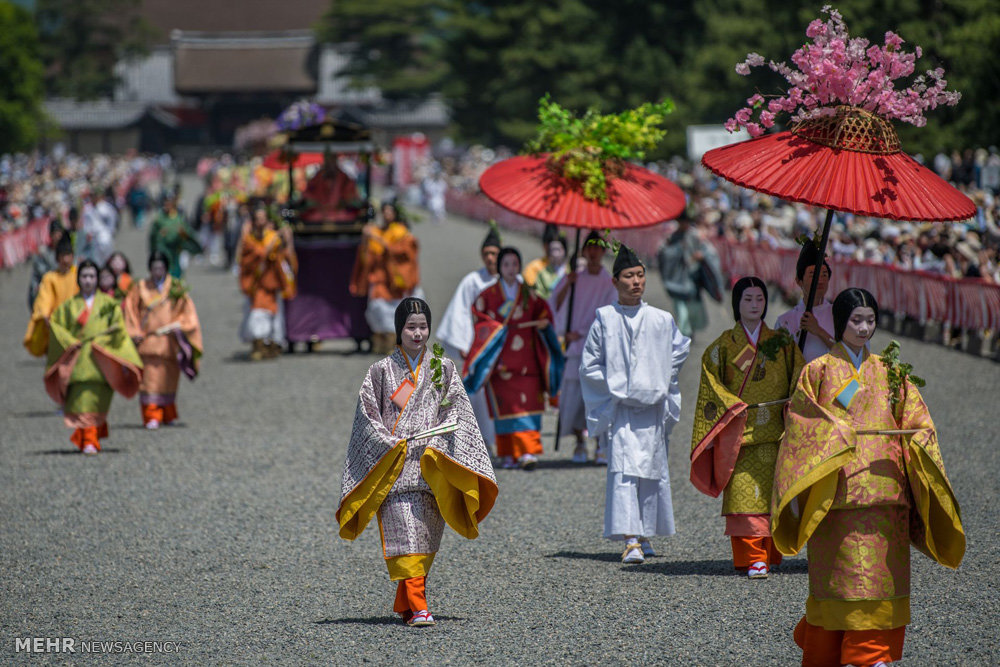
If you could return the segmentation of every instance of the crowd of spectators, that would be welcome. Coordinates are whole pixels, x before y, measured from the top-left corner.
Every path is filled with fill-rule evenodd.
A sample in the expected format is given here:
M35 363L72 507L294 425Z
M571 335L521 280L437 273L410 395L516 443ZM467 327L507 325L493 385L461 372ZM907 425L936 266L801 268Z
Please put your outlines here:
M897 266L902 269L926 271L958 278L977 277L1000 284L1000 155L995 147L951 155L938 154L928 166L969 196L978 205L975 219L953 223L921 223L888 221L840 213L834 215L828 252L834 256ZM739 187L713 175L701 166L676 158L670 161L652 163L646 166L665 176L683 189L699 213L699 225L705 232L744 242L769 244L774 247L796 248L798 236L815 234L824 213L808 206L792 203ZM440 161L450 187L463 192L477 192L479 175L491 164L510 155L508 151L475 146L460 155L442 157Z
M103 200L110 202L117 210L132 209L133 219L138 219L160 199L163 188L161 175L170 169L169 156L150 157L136 156L77 155L56 151L47 153L0 155L0 234L23 227L33 220L48 218L58 222L67 230L77 230L83 223L83 212Z

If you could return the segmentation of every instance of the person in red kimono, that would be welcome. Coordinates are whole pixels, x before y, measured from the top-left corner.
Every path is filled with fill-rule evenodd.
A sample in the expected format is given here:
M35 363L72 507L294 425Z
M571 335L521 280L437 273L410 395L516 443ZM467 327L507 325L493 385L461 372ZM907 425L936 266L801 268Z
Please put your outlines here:
M463 382L470 395L485 385L490 413L495 425L497 453L502 467L532 470L537 466L537 456L543 452L540 434L541 418L546 402L546 395L555 396L559 389L565 360L553 324L553 316L548 304L519 280L521 257L516 248L506 247L500 251L498 259L500 279L481 293L473 304L472 311L475 323L475 338L466 360Z

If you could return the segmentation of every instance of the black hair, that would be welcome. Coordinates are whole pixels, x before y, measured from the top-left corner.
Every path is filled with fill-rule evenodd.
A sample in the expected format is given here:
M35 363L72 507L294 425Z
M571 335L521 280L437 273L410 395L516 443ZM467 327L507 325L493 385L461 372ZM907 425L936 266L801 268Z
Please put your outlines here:
M796 277L799 281L803 280L806 269L811 266L815 267L819 254L817 246L811 242L807 242L800 251L796 265ZM832 269L824 257L823 264L827 269L830 276L832 276ZM804 300L808 295L803 295Z
M505 246L500 251L497 260L497 268L501 265L503 258L507 255L512 254L518 259L519 267L519 273L523 268L523 264L520 252L515 248L511 246Z
M106 265L109 269L111 266L111 261L116 257L120 257L124 262L125 266L124 273L131 275L131 268L130 263L126 256L120 251L114 251L108 259Z
M77 280L78 288L80 285L80 278L82 273L84 269L89 268L93 268L95 271L95 277L99 277L100 269L96 262L90 259L83 259L79 264L77 270Z
M740 321L740 313L739 304L745 291L752 287L757 287L762 290L765 302L764 309L761 315L762 322L766 318L768 299L768 291L764 282L759 278L755 276L745 276L736 281L732 289L732 308L735 321Z
M55 253L57 258L68 254L73 256L74 252L73 245L70 237L67 233L63 235L56 244Z
M834 335L836 341L841 341L848 322L853 311L859 307L868 307L873 309L877 326L879 310L877 301L871 293L864 289L855 287L850 287L839 293L833 302L832 309L834 324Z
M154 250L150 255L148 259L147 268L151 270L152 264L156 261L162 261L164 264L166 269L169 271L171 264L167 255L162 251L158 250Z
M561 244L565 253L567 250L567 244L566 239L562 236L557 236L547 241L545 249L546 255L548 255L548 249L552 242L557 242Z
M396 334L396 345L402 344L401 333L409 316L415 314L422 314L426 316L428 327L430 329L432 316L428 305L424 300L413 297L408 297L403 299L397 307L394 314L394 322Z

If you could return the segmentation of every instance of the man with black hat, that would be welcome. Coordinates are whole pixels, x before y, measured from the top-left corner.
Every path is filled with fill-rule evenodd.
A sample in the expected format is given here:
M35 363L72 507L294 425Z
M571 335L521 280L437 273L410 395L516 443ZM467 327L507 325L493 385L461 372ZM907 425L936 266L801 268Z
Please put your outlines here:
M645 267L633 251L622 244L616 257L613 269L613 282L618 294L617 303L599 308L584 345L580 369L582 391L587 410L587 424L591 433L600 439L608 459L604 534L606 538L626 541L622 559L623 563L640 563L656 553L648 540L653 535L670 535L675 533L667 456L670 431L679 418L681 400L678 378L681 367L689 353L690 339L682 334L670 313L650 306L642 300L646 283Z
M477 297L488 287L495 283L498 275L497 260L501 247L501 241L497 229L493 226L483 242L481 248L482 267L466 275L459 284L445 312L438 330L437 335L445 350L446 355L457 362L463 363L473 343L475 335L474 321L471 309ZM481 432L488 447L492 448L495 440L493 422L490 417L484 387L469 397Z
M569 274L557 284L550 299L550 305L555 315L557 333L566 335L564 342L567 360L559 398L560 428L559 437L573 433L577 440L572 460L576 463L587 463L587 454L584 436L586 426L586 411L580 387L579 367L586 336L596 317L597 309L614 303L617 299L617 292L612 277L601 263L606 251L598 231L591 231L584 244L582 254L586 261L585 268ZM575 284L571 326L567 327L571 286ZM598 448L595 454L595 463L606 464L605 453Z
M831 302L826 299L826 295L832 273L829 264L824 260L813 301L812 313L805 312L805 300L811 284L819 251L815 243L808 241L801 249L796 266L796 284L802 292L802 297L796 306L778 317L775 323L774 329L786 328L797 342L801 329L808 331L802 355L807 363L827 353L835 343L832 306Z

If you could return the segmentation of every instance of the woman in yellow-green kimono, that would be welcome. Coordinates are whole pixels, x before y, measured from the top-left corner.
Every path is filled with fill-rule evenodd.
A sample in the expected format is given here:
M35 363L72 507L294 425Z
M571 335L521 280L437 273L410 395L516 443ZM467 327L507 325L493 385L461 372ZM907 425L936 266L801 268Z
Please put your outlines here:
M56 309L49 320L48 366L44 378L47 394L62 407L66 425L74 430L71 440L86 455L100 452L100 438L108 435L106 417L115 390L130 399L138 390L141 376L142 362L127 332L121 309L116 301L98 289L98 266L90 260L85 260L78 266L77 275L80 292Z
M732 291L732 305L736 325L709 345L703 356L701 378L692 438L691 481L698 490L712 497L723 495L722 513L726 519L725 535L730 536L734 566L752 578L767 578L771 566L781 563L781 555L774 547L770 531L770 501L774 471L780 440L784 431L783 410L803 363L802 356L787 332L771 330L764 322L767 309L767 288L760 279L752 276L738 280Z

